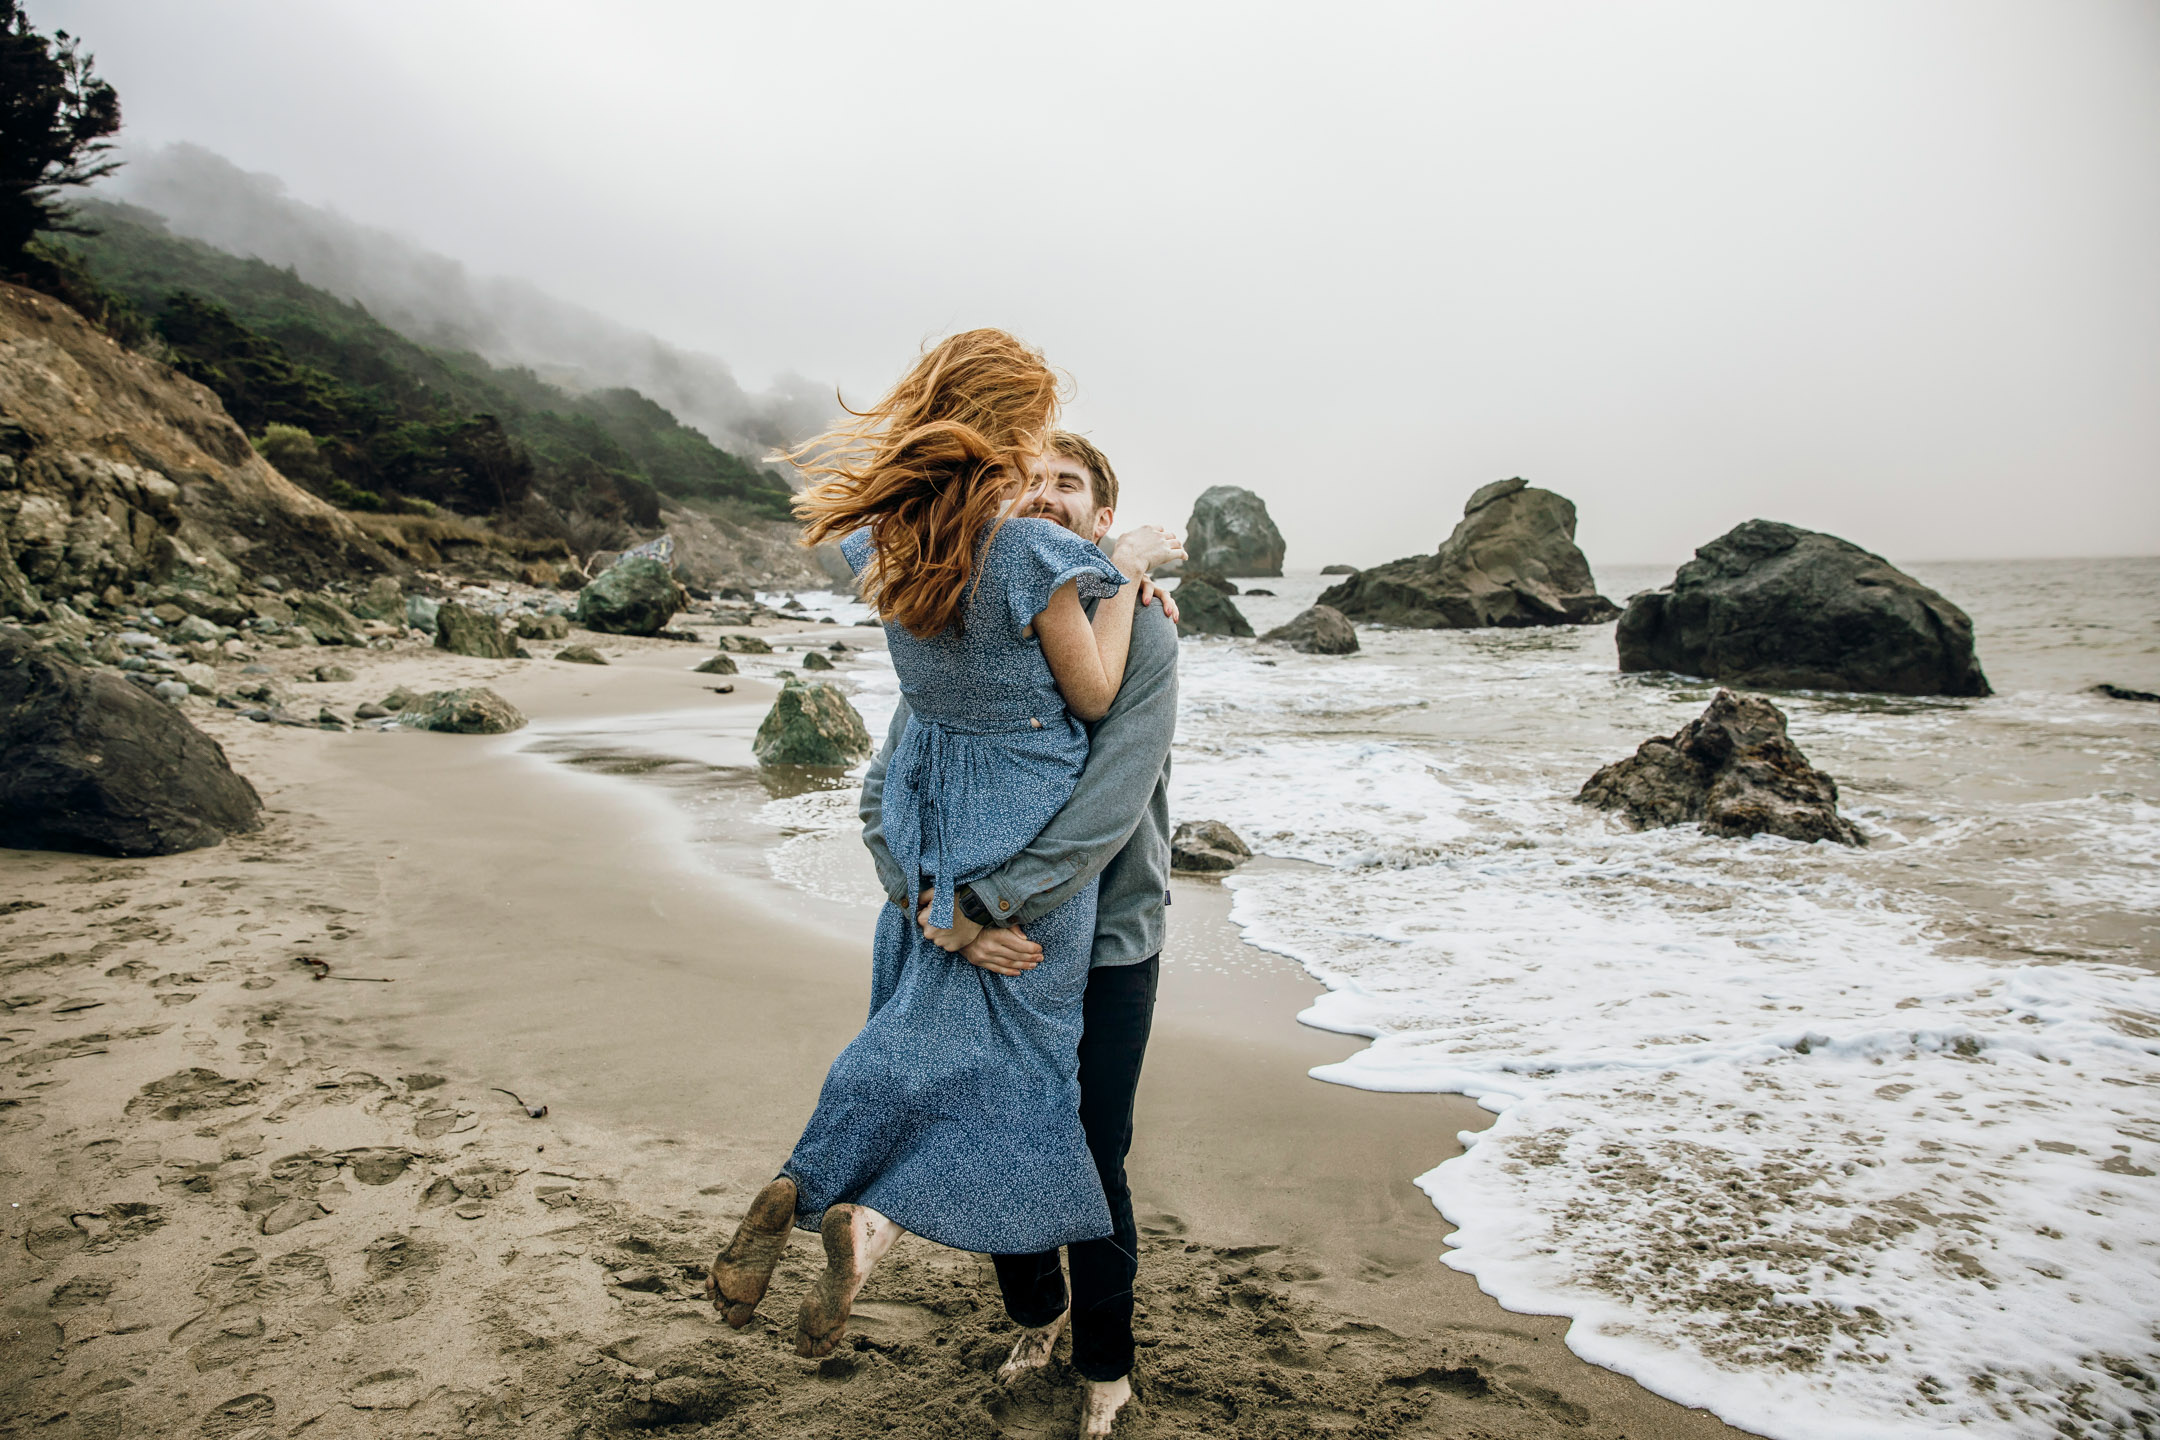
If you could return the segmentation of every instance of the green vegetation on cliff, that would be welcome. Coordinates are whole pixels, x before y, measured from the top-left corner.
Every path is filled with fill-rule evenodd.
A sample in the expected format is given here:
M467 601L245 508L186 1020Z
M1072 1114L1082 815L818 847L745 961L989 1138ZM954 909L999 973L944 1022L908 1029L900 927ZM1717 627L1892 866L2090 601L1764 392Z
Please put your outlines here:
M662 407L630 389L570 394L524 368L497 368L475 354L424 347L387 328L361 307L301 281L295 273L170 234L158 216L135 207L92 201L80 207L97 234L69 237L68 246L97 284L148 319L171 364L217 393L230 412L292 478L348 509L408 508L419 501L468 513L531 513L533 496L560 522L583 515L648 527L658 523L659 495L703 501L746 518L787 516L790 492L782 478L717 448Z

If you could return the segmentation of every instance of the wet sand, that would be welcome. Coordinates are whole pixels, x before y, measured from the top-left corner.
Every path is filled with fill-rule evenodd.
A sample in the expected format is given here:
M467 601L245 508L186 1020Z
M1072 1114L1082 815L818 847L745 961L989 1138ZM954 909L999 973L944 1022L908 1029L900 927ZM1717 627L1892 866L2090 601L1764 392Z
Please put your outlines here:
M1078 1393L1063 1365L1008 1392L989 1377L1010 1336L982 1262L910 1240L872 1283L855 1337L823 1363L790 1354L793 1308L817 1258L800 1239L753 1328L730 1333L694 1298L704 1262L796 1136L828 1061L858 1026L867 992L865 913L778 884L755 843L690 848L675 797L518 754L521 738L278 729L196 711L271 807L265 831L209 851L142 862L0 851L0 983L9 1007L0 1084L0 1171L11 1206L0 1368L0 1433L229 1436L615 1433L1069 1435ZM1314 982L1237 940L1220 886L1179 880L1132 1167L1144 1234L1139 1394L1120 1435L1739 1435L1567 1354L1558 1320L1505 1313L1439 1260L1447 1225L1409 1181L1488 1118L1464 1100L1348 1091L1304 1075L1362 1043L1296 1025ZM772 686L749 676L714 696L690 646L591 637L617 659L611 668L472 660L417 650L339 655L361 678L303 692L342 710L397 685L491 684L539 723L698 706L746 747ZM330 961L335 979L310 980L299 954ZM530 1120L495 1085L551 1108Z

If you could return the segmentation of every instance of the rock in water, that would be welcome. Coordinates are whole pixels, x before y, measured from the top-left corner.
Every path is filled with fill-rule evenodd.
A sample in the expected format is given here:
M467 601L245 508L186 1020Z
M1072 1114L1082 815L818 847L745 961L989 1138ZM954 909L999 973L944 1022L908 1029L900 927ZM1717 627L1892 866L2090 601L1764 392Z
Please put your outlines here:
M1181 586L1205 585L1233 598L1240 594L1240 589L1235 583L1216 571L1188 566L1179 570Z
M443 601L437 610L435 642L436 648L462 655L498 659L514 658L516 649L513 636L505 632L495 617L468 608L454 601Z
M2133 689L2104 682L2093 687L2093 691L2106 697L2126 701L2149 703L2160 703L2160 694Z
M431 692L409 699L399 714L399 724L430 731L468 734L491 734L506 733L523 727L527 720L514 706L493 691L482 686Z
M1212 486L1200 495L1190 518L1186 540L1187 568L1234 576L1281 576L1286 543L1268 515L1264 502L1254 492L1235 486Z
M1602 767L1579 791L1577 802L1622 812L1635 828L1658 828L1698 820L1706 833L1733 838L1765 833L1803 842L1829 840L1852 846L1865 842L1837 810L1837 788L1832 777L1813 768L1787 735L1785 715L1766 698L1719 689L1706 711L1671 737L1646 740L1632 757Z
M1751 520L1697 550L1668 588L1633 596L1617 630L1621 671L1667 670L1745 685L1929 695L1984 696L1993 693L1976 658L1971 621L1958 607L1881 559L1837 537L1771 521Z
M604 633L646 636L657 635L687 603L687 595L665 564L649 556L634 555L623 558L578 592L574 614L577 624Z
M830 671L837 668L826 655L813 650L805 653L801 661L801 669L806 670L821 670Z
M695 667L693 673L731 675L739 673L739 668L734 660L726 653L714 655Z
M1194 873L1220 873L1234 869L1251 857L1251 849L1227 825L1216 821L1181 822L1172 838L1172 867L1174 871Z
M1284 625L1265 634L1262 639L1288 644L1292 649L1305 653L1338 655L1357 652L1360 647L1353 627L1340 611L1325 605L1316 605L1303 612Z
M1232 636L1250 638L1255 634L1250 625L1227 596L1206 584L1187 586L1182 580L1175 595L1180 613L1176 628L1180 636L1199 635Z
M231 769L219 744L195 728L180 712L115 674L84 671L42 650L18 632L0 630L0 796L0 846L128 856L160 855L203 847L256 826L261 804L253 787Z
M1359 568L1345 564L1336 563L1322 567L1319 573L1324 576L1333 575L1340 575L1347 576L1359 573Z
M831 683L788 678L756 735L752 749L760 763L770 765L847 766L867 757L872 751L872 740L862 719L842 692Z
M553 659L562 662L595 665L606 665L610 663L605 655L590 644L580 643L568 646L557 652Z
M1554 492L1530 486L1519 477L1488 484L1473 493L1455 530L1434 555L1409 557L1355 573L1320 596L1320 603L1336 608L1350 620L1423 628L1466 628L1601 623L1620 611L1597 591L1587 560L1574 542L1577 516L1572 502Z

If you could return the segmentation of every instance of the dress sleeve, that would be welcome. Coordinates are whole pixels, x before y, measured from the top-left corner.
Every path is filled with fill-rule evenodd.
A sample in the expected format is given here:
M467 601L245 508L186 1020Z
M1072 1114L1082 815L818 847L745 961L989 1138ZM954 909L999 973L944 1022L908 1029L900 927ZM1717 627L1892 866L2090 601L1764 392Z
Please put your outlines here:
M1097 546L1048 520L1030 517L1009 520L1002 526L994 549L995 578L1006 594L1012 636L1017 639L1048 606L1051 596L1068 581L1077 581L1081 600L1098 599L1113 595L1127 581Z
M849 565L853 574L859 578L870 561L872 552L871 531L866 525L844 537L840 543L841 554Z

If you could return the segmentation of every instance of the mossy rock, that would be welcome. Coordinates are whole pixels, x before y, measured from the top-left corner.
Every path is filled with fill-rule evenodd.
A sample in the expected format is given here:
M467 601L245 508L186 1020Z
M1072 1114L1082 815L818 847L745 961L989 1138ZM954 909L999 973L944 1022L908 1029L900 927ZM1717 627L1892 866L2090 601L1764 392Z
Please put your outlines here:
M578 625L604 633L644 636L658 635L687 603L687 595L665 564L647 556L630 556L619 561L578 593L574 614Z
M861 717L843 693L830 683L789 677L755 736L753 752L764 765L847 766L870 756L873 742Z
M483 658L506 659L515 657L516 649L514 637L505 631L495 617L468 608L454 601L444 601L438 607L435 644L437 648L457 654Z
M706 674L731 675L739 673L739 668L736 663L729 655L722 653L713 656L696 666L693 673Z
M717 637L716 643L719 649L724 652L755 654L773 654L771 644L755 636L723 634Z
M400 723L417 729L464 734L491 734L506 733L523 727L527 722L521 712L492 690L482 686L431 692L414 698L400 713Z

